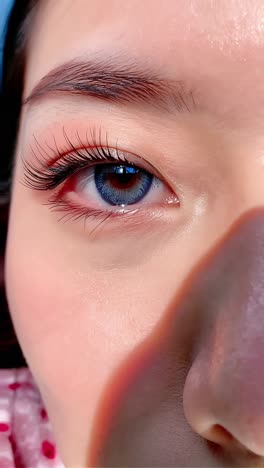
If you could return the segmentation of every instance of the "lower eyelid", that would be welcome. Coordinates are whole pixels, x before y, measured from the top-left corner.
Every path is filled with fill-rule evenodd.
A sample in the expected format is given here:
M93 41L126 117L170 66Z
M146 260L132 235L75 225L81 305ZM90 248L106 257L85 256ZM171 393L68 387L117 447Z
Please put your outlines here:
M81 231L88 235L95 235L96 238L102 235L126 235L130 232L132 236L153 234L157 228L158 232L167 231L173 225L179 226L182 222L181 210L176 216L175 208L180 208L180 203L179 199L172 195L164 206L148 203L140 205L130 205L129 209L117 207L115 210L110 211L104 208L97 209L90 206L86 203L74 192L65 192L63 196L58 195L58 191L46 204L56 216L57 220L66 223L71 222L74 228L77 228L77 233L81 228Z

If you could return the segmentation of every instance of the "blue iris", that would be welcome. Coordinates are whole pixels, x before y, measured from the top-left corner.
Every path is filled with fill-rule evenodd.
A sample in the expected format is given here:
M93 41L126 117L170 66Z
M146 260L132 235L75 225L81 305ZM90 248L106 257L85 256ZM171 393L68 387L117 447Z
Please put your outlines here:
M119 164L103 164L95 166L94 177L96 187L100 195L108 204L116 206L135 204L144 198L150 189L153 182L153 178L154 176L140 168L131 165Z

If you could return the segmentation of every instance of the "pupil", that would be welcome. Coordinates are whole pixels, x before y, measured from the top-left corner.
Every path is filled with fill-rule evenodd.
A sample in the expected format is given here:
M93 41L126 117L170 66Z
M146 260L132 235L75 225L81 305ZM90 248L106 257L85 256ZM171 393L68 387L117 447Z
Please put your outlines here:
M135 168L122 166L116 166L114 169L112 173L106 174L105 174L104 178L106 182L110 183L113 187L117 189L121 186L122 189L127 189L133 187L137 182L140 177L138 174L138 172Z

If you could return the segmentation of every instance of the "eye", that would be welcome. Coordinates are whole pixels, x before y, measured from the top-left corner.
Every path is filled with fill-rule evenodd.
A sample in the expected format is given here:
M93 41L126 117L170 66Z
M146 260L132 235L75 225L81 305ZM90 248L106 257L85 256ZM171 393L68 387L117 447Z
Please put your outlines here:
M43 148L35 137L36 148L32 148L32 162L22 158L24 169L24 182L26 186L33 190L49 192L48 203L44 203L53 211L64 213L60 219L65 220L73 219L77 220L84 219L85 223L89 219L99 220L100 218L110 220L126 219L130 222L134 217L136 224L143 219L147 220L160 218L162 213L161 208L170 207L180 207L180 201L178 197L166 181L153 166L139 155L114 147L101 145L101 135L99 135L99 145L96 136L92 135L91 141L88 137L83 141L77 132L76 139L78 145L70 140L64 129L63 133L66 145L60 150L54 137L54 147Z
M172 202L172 192L166 184L149 172L139 167L129 164L109 163L107 164L98 164L81 171L74 175L71 184L71 191L75 192L78 197L82 202L94 209L102 209L111 211L127 207L136 208L148 204L156 204L163 205Z

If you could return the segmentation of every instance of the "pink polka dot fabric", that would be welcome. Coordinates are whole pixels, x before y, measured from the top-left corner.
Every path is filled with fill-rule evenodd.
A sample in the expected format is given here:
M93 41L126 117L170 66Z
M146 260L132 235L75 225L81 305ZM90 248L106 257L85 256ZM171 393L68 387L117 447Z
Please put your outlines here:
M38 389L28 368L22 368L18 369L0 369L0 468L65 468L59 456L58 451L52 433L52 429Z

